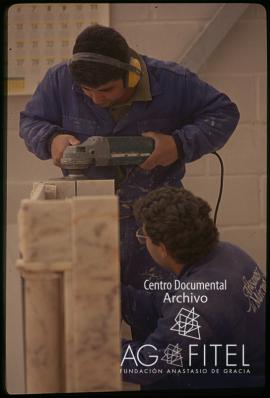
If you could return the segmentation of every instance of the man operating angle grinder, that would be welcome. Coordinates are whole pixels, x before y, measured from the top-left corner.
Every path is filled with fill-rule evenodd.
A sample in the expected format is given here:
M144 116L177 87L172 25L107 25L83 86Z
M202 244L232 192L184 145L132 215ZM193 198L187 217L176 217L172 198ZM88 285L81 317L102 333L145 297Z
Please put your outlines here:
M121 276L122 282L141 289L146 278L151 281L172 280L176 277L167 270L157 267L155 262L143 247L139 246L135 237L135 232L138 227L132 212L132 204L136 199L161 186L180 186L185 173L185 164L220 149L227 141L235 129L239 119L239 113L235 104L224 94L200 79L193 73L174 62L166 62L141 55L129 47L124 37L112 28L95 25L87 28L80 33L76 40L70 61L58 64L49 69L22 113L21 111L20 133L28 149L41 159L52 158L55 165L62 167L64 176L82 174L89 179L115 179L120 203L120 238ZM80 171L74 167L76 155L80 160L85 155L89 163L82 165ZM132 337L143 338L141 328L138 334L134 328ZM94 143L93 153L87 151ZM78 155L72 154L73 148ZM92 141L86 141L91 137Z

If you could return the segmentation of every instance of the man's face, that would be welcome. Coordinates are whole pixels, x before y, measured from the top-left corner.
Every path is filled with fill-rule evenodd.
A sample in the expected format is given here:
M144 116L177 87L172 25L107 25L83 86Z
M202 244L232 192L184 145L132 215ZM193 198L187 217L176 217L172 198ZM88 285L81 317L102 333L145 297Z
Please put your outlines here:
M157 245L153 243L151 239L147 234L145 230L145 225L143 228L139 228L136 233L138 239L141 244L145 244L149 253L153 259L157 264L163 268L167 269L177 274L179 273L183 266L183 265L174 260L168 251L164 243L161 242Z
M149 253L156 263L158 263L161 267L168 268L167 264L166 263L167 254L165 250L164 245L161 244L159 245L154 244L149 236L147 236L144 226L142 230L145 237L145 242L147 249Z
M91 99L97 106L104 107L108 107L114 104L123 102L127 100L130 93L130 89L125 88L122 79L111 81L96 88L92 88L81 84L81 88L85 95L91 98Z

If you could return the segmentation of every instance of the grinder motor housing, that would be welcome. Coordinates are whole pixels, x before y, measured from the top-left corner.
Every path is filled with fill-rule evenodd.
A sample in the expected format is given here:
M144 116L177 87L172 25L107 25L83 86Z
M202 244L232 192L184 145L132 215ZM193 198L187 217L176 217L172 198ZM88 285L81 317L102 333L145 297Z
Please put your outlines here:
M90 166L105 166L138 165L148 158L154 150L154 140L149 137L138 136L112 137L92 136L81 144L66 147L61 160L61 167L68 171L77 172L85 170Z

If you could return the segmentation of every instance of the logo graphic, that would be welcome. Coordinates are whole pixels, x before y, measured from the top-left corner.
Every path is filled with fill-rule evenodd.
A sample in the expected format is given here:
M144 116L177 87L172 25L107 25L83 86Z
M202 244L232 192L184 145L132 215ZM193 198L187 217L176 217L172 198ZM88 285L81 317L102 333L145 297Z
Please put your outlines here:
M201 339L200 334L200 327L197 320L196 319L200 316L194 312L194 306L189 312L189 310L182 307L175 319L175 323L170 329L170 330L177 331L179 335L196 339L200 340Z
M243 293L248 299L249 303L249 307L247 311L248 312L252 311L251 310L255 313L260 307L264 299L266 291L266 280L262 273L261 272L258 267L255 267L255 269L251 278L247 280L245 276L243 276Z
M180 352L183 350L177 344L174 346L171 344L170 343L164 351L164 356L160 359L167 362L167 364L183 367L183 363L182 360L183 358Z

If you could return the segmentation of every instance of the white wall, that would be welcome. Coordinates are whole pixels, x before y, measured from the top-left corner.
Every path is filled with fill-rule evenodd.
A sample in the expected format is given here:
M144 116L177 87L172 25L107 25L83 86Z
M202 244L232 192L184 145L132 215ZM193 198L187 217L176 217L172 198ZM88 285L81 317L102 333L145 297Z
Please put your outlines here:
M250 6L201 69L198 75L229 95L238 105L241 115L240 123L232 137L224 148L220 152L225 162L225 175L224 192L219 212L218 221L222 238L238 244L254 257L265 271L266 253L266 15L262 6L254 4ZM15 262L18 255L17 222L17 213L20 201L24 197L28 197L32 186L32 182L60 176L58 169L53 166L50 161L40 161L27 151L22 140L18 136L18 125L19 113L24 107L29 97L23 96L8 97L7 154L7 278L7 386L9 393L24 393L22 334L21 295L19 275L15 268ZM178 59L209 20L218 8L219 4L148 4L125 4L111 4L111 26L120 31L135 50L157 58L172 60ZM219 185L219 165L212 154L188 165L184 185L190 190L208 200L212 207L215 206Z

